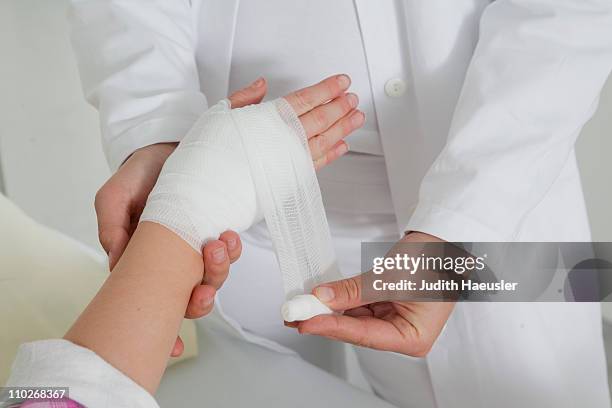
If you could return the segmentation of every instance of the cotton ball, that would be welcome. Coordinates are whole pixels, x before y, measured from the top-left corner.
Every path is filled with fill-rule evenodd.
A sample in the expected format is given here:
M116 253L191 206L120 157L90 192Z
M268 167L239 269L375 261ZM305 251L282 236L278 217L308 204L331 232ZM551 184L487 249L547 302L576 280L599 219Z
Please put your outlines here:
M298 295L287 301L282 306L281 311L283 319L288 322L301 321L307 320L315 316L323 314L332 314L333 312L329 307L324 304L315 296L311 294L305 294L303 295Z

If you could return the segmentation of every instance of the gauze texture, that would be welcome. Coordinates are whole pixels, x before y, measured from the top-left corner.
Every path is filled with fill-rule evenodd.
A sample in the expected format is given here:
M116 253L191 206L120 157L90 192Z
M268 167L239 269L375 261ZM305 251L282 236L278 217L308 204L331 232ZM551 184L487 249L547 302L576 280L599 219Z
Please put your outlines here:
M229 100L221 101L203 114L166 162L141 217L141 221L151 221L164 225L184 239L198 252L209 239L217 239L220 234L229 229L239 232L244 231L264 217L276 252L284 285L286 299L309 292L318 284L340 278L331 242L331 238L305 133L298 118L289 104L283 99L231 110ZM308 310L324 311L321 307L305 307L303 312L297 310L304 302L292 303L290 315L303 320L310 317ZM310 300L317 304L316 297Z

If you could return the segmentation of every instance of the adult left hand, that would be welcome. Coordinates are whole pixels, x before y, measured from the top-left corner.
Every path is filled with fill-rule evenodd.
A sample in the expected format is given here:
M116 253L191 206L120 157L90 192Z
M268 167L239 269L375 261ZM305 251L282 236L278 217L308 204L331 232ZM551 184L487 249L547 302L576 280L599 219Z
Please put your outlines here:
M334 311L343 312L342 314L316 316L308 320L292 324L287 322L288 326L297 328L300 334L317 335L369 348L396 352L415 357L424 357L429 352L444 326L454 307L454 302L437 302L425 301L421 302L387 301L369 303L362 301L362 279L359 276L321 285L313 289L313 294ZM405 236L401 242L444 242L428 234L414 232Z
M357 109L358 101L357 95L347 92L352 80L346 75L333 75L314 85L292 92L284 97L297 114L306 133L315 169L319 169L339 158L349 150L344 138L363 125L365 120L364 113ZM208 242L203 249L204 265L204 278L202 284L194 287L186 312L186 317L193 319L207 315L213 308L216 291L220 289L228 276L230 265L240 257L242 246L238 234L232 231L226 231L216 240ZM260 102L266 93L267 85L265 79L261 78L250 86L233 93L229 98L234 109ZM173 357L180 356L185 348L179 337L171 353Z

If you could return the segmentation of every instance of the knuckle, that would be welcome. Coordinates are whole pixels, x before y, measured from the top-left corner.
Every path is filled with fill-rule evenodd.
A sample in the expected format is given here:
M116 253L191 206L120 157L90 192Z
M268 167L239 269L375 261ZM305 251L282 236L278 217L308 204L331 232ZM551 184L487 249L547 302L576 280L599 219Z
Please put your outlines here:
M231 253L230 258L230 263L234 263L235 262L240 258L241 254L241 248L239 248L235 250Z
M102 186L96 193L94 199L94 206L97 212L100 208L106 196L106 186Z
M218 264L206 265L206 275L213 280L217 281L224 278L228 274L229 268L229 261L227 260L222 263L223 264Z
M417 344L411 348L410 352L406 354L408 354L414 357L424 358L428 355L432 348L432 344L429 342L422 341Z
M325 159L326 163L331 163L335 161L339 156L334 150L330 150L325 156Z
M313 120L315 124L317 129L327 129L328 126L330 121L326 112L322 109L320 109L312 111L313 116Z
M354 344L361 347L370 348L370 339L367 327L360 331L358 336L355 340Z
M244 90L238 90L240 91L236 91L230 98L236 101L237 102L239 102L245 99L246 99L247 95L248 95L246 91Z
M314 161L314 164L315 170L318 170L322 168L327 164L327 160L326 156L324 156Z
M312 99L310 95L306 90L302 89L295 92L295 99L297 104L299 108L301 108L305 110L310 110L312 107Z
M353 123L350 117L346 117L341 123L341 128L342 134L346 136L347 135L352 132L354 128Z
M209 285L219 290L224 283L228 275L229 267L217 267L215 268L210 268L206 272L204 282Z
M102 230L98 232L98 238L100 243L106 252L110 251L111 243L112 245L112 240L111 235L106 232L108 231Z
M324 88L328 97L330 97L335 94L339 91L340 87L337 80L334 78L330 78L330 79L324 82Z
M332 321L331 319L332 324L330 326L329 330L331 335L335 336L339 336L340 335L342 331L342 327L340 319L340 317L336 315L332 315Z
M339 102L342 113L344 114L348 113L352 109L351 105L347 96L346 95L342 97Z
M342 281L342 289L345 295L347 300L353 301L359 299L361 295L360 287L355 278L350 278Z
M112 203L122 203L127 202L128 198L128 194L125 189L115 183L113 178L111 177L96 193L94 197L94 207L97 212L103 211Z
M324 134L317 136L315 143L316 143L317 151L320 155L322 155L328 151L330 146L329 140L330 138L328 135Z

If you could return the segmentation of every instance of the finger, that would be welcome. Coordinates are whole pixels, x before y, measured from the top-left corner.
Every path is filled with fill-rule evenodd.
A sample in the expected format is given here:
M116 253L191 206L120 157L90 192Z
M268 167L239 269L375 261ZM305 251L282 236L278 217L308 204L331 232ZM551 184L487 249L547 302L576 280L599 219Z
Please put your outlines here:
M334 161L348 152L349 148L346 142L340 140L336 145L331 148L326 154L313 162L316 171L324 167Z
M267 91L267 84L265 79L260 77L250 85L233 93L229 98L232 108L238 108L253 104L259 103L264 97Z
M392 321L385 320L367 316L354 317L343 315L320 315L299 323L298 330L300 334L320 335L332 339L346 342L354 345L376 349L397 352L415 356L420 353L421 344L413 332L404 330L402 326L398 327L399 315Z
M185 317L191 319L195 319L200 318L209 314L214 306L214 300L216 292L215 288L209 285L198 285L193 290L186 310Z
M335 311L342 311L359 307L369 303L362 300L362 280L361 275L337 281L323 284L313 289L313 294L322 302Z
M172 350L171 353L171 357L179 357L184 351L184 344L182 340L179 335L176 340Z
M329 128L320 134L309 139L308 143L313 160L316 160L322 157L334 146L355 130L361 127L365 122L365 117L364 113L358 110L354 110L336 122Z
M319 106L310 111L305 114L300 116L301 123L309 139L327 130L335 123L355 108L357 107L359 101L357 95L350 93L348 94L343 94L328 103Z
M123 227L117 226L107 225L101 225L99 232L99 239L108 256L109 266L109 270L113 270L124 251L129 241L132 232L126 231Z
M325 103L339 96L350 86L351 80L347 75L342 74L333 76L325 79L317 84L301 89L284 97L292 107L298 116L300 116Z
M114 189L103 186L96 195L94 205L97 217L99 241L107 254L109 258L109 269L113 269L126 247L131 235L131 218L129 202L120 198L122 194Z
M240 257L242 249L241 241L239 236L236 232L232 231L226 231L220 235L219 240L225 243L226 245L230 262L231 263L235 262Z
M227 248L225 243L219 240L209 241L204 248L204 276L203 283L212 286L216 289L219 289L227 277L229 271L230 261L228 254Z

